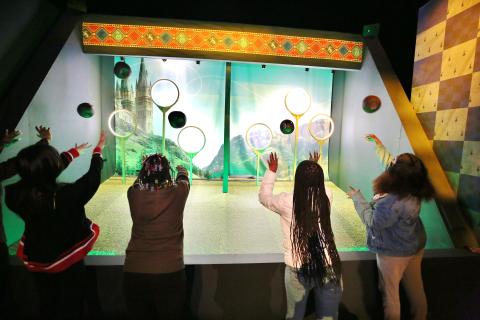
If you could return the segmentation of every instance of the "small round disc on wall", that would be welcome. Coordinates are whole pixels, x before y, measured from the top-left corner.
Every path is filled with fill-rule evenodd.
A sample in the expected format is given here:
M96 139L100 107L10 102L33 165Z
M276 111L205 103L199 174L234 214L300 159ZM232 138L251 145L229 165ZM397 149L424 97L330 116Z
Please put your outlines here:
M91 118L94 114L94 109L92 105L86 102L79 104L77 108L77 111L80 116L84 118Z
M363 101L363 110L368 113L372 113L378 111L379 108L380 110L381 105L381 101L379 97L372 95L368 95L370 96L365 97Z

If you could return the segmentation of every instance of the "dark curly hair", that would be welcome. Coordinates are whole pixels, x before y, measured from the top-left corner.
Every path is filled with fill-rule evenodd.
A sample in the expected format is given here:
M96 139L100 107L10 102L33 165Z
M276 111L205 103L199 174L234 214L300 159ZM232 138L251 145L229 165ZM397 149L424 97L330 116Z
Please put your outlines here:
M429 179L427 170L422 161L417 157L410 153L403 153L396 157L396 158L387 168L384 172L373 181L373 190L375 194L391 193L403 198L409 195L419 198L421 200L430 200L434 195L434 189Z

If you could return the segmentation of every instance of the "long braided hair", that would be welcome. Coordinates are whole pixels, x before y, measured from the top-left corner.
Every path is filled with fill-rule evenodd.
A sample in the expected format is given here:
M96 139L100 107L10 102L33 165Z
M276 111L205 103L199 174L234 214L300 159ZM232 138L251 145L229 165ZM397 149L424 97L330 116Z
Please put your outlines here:
M339 285L341 277L341 264L334 240L334 236L332 231L330 217L330 203L325 191L324 180L324 174L320 165L313 161L305 160L299 164L296 171L293 198L293 216L291 224L291 237L294 260L300 261L300 266L297 266L298 274L308 278L313 279L318 283L333 281Z

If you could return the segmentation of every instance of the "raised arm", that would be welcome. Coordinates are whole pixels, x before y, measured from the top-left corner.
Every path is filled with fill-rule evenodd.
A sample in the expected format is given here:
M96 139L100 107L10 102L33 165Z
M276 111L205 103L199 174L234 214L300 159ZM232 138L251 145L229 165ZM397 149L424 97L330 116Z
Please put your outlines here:
M181 183L185 185L187 189L187 193L189 192L190 186L188 174L188 171L182 166L178 165L176 168L177 170L176 183L179 184Z
M105 133L102 131L100 138L96 147L94 148L90 165L89 170L84 175L71 185L69 186L72 197L80 202L80 205L84 205L91 199L98 189L101 179L101 171L103 167L102 151L105 143Z
M386 195L378 200L377 201L367 202L360 190L350 187L351 190L346 194L353 200L356 211L362 221L366 226L377 229L384 229L394 224L399 219L399 215L393 210L393 206L395 197Z
M274 195L273 192L274 185L276 178L276 172L278 168L278 158L276 153L270 153L269 160L268 158L267 163L269 168L266 172L261 184L259 192L259 202L265 207L270 210L280 214L285 210L284 197L287 195L284 193Z
M382 163L385 168L394 160L394 158L389 152L380 140L375 134L367 134L365 137L367 141L376 143L375 144L375 150L378 157Z

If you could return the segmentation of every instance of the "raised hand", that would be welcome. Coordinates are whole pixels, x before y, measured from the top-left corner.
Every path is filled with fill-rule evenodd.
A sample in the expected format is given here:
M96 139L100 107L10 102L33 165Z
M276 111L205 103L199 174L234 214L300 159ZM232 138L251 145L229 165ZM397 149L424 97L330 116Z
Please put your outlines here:
M315 151L315 152L312 153L314 154L310 153L309 154L309 160L311 161L318 162L320 158L320 154L319 153Z
M368 141L373 142L377 145L382 145L382 143L380 139L374 134L367 134L365 137L366 140Z
M2 145L6 145L7 146L12 144L18 141L18 139L15 139L22 133L18 130L8 131L10 130L6 129L4 134L0 141L1 146Z
M91 145L87 143L84 143L79 145L75 144L75 149L77 149L77 150L80 154L86 149L90 147L91 147Z
M52 137L49 127L45 127L40 125L41 126L36 126L35 128L37 132L37 137L42 138L40 139L45 139L50 142Z
M278 167L278 157L276 153L272 152L272 154L271 152L269 158L267 161L268 167L269 165L269 170L275 173L277 171Z
M179 165L177 165L176 168L177 172L188 177L188 172L183 166Z
M361 190L357 189L356 189L351 186L349 186L349 191L347 192L346 193L349 199L350 198L351 198Z

